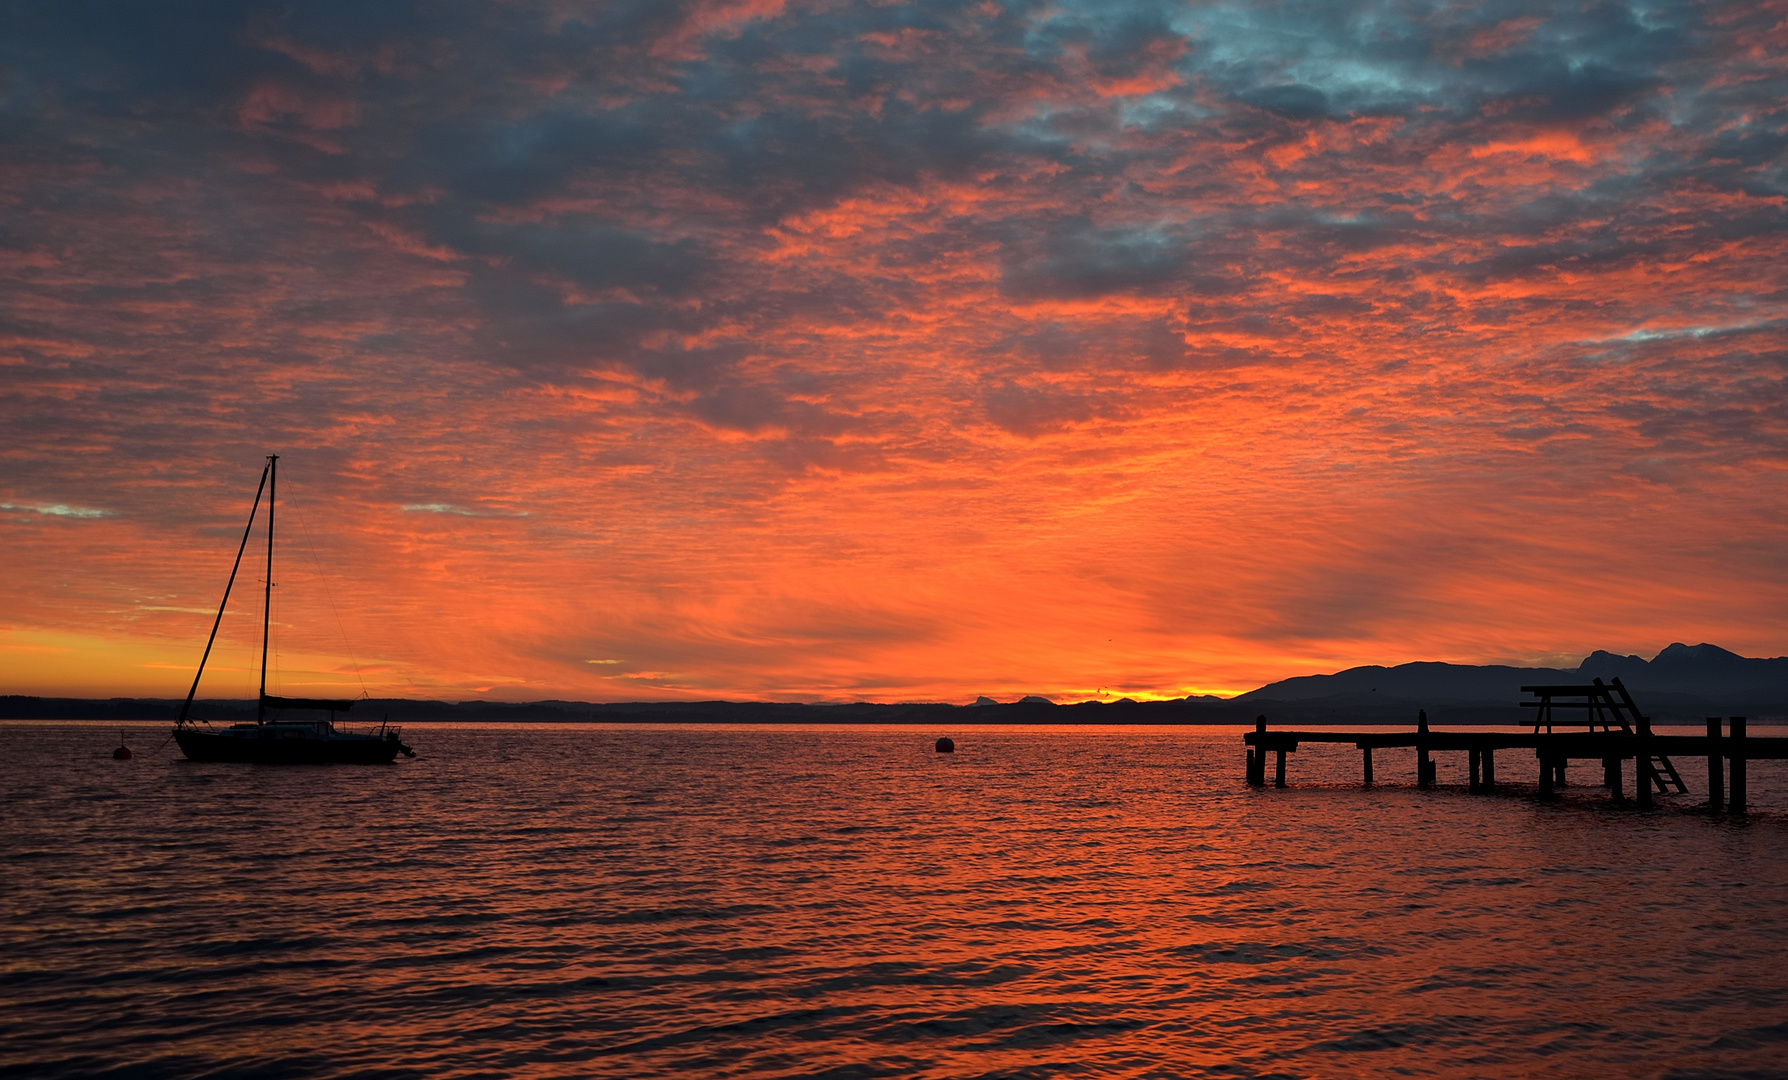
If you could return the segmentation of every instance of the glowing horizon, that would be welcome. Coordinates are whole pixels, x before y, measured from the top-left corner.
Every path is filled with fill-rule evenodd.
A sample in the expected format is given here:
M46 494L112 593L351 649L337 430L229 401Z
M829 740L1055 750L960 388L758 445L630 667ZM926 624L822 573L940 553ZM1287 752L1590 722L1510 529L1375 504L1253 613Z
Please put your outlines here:
M551 4L292 11L246 3L217 15L36 13L0 37L9 77L0 184L0 414L9 437L0 474L0 693L184 696L267 453L281 454L277 692L492 699L1065 700L1239 693L1287 676L1417 660L1572 666L1595 648L1651 656L1668 643L1708 641L1753 657L1788 654L1785 536L1788 10L1776 3L1628 7L1307 5L915 5L722 3L579 9ZM250 559L201 695L226 696L260 640Z

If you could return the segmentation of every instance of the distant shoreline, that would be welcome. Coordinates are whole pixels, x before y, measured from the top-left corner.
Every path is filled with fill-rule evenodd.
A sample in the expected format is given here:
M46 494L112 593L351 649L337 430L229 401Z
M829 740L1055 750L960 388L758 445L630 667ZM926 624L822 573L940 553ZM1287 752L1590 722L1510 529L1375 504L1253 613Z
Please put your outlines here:
M1214 719L1122 719L1098 720L1083 718L997 720L974 718L950 721L802 719L758 720L669 718L600 718L578 717L551 720L517 719L409 717L400 724L487 726L518 725L602 725L648 727L693 726L718 727L904 727L958 730L965 728L1030 727L1092 727L1131 728L1135 727L1252 728L1249 722ZM0 717L0 724L78 724L100 726L111 724L160 724L172 721L136 718L52 717ZM1272 726L1277 729L1307 729L1320 725L1333 728L1413 728L1415 723L1406 721L1340 719L1316 722L1289 722ZM1747 717L1751 729L1788 727L1788 716ZM1511 725L1469 721L1431 722L1430 728L1507 727ZM1656 728L1699 730L1699 725L1687 719L1663 719L1655 721ZM377 725L380 721L349 721L346 726ZM401 722L391 720L394 728Z
M597 703L554 701L524 703L452 702L405 699L367 699L356 703L346 723L578 724L810 725L1005 726L1251 726L1263 714L1274 728L1414 726L1424 710L1432 726L1516 726L1532 720L1532 713L1514 703L1380 699L1371 701L1190 698L1169 701L1056 704L1036 701L977 705L849 703L837 704L714 701ZM99 723L176 721L181 700L141 698L89 699L0 696L0 720ZM1730 703L1677 701L1647 711L1655 724L1701 724L1704 715L1746 715L1754 725L1788 722L1788 709L1777 707L1726 708ZM256 705L251 700L215 699L194 702L192 716L218 724L254 720Z

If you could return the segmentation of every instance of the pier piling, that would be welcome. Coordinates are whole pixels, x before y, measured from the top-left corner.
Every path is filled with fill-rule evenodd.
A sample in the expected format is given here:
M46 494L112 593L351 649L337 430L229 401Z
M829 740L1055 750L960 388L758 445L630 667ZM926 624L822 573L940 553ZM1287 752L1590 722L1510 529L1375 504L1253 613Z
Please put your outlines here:
M1418 787L1424 789L1432 787L1435 777L1435 763L1431 760L1428 739L1430 732L1425 710L1420 710L1418 716L1418 728L1417 741Z
M1747 801L1746 764L1746 718L1741 716L1729 717L1729 746L1730 778L1728 796L1730 813L1745 814Z
M1637 725L1635 763L1635 783L1637 803L1640 808L1649 810L1653 805L1653 791L1656 779L1652 758L1653 752L1649 720L1641 719Z
M1274 786L1283 789L1286 785L1286 750L1282 748L1276 751L1275 777Z
M1481 758L1480 751L1474 748L1468 750L1468 791L1476 793L1481 791Z
M1720 717L1705 717L1708 746L1707 761L1708 793L1708 809L1717 812L1724 809L1724 767L1721 734L1722 722Z
M1486 747L1481 753L1481 764L1482 774L1480 780L1481 790L1485 793L1493 793L1496 787L1494 750Z
M1541 797L1550 797L1555 794L1554 773L1555 764L1542 753L1535 751L1539 759L1538 790Z
M1363 762L1363 786L1370 786L1374 783L1372 747L1368 746L1362 748Z
M1264 742L1266 731L1266 719L1264 715L1258 715L1256 721L1256 745L1250 748L1247 759L1247 772L1246 783L1252 786L1265 786L1265 761L1266 749Z

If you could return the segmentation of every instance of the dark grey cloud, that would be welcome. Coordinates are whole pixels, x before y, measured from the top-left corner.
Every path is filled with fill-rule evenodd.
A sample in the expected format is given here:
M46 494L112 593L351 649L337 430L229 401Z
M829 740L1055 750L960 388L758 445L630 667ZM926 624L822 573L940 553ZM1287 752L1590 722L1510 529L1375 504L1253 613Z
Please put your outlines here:
M168 8L118 4L13 5L0 12L0 133L10 158L200 190L182 210L209 258L250 264L264 250L306 251L306 192L331 190L333 219L400 233L438 254L460 281L414 303L431 311L475 310L481 355L528 378L551 379L594 363L619 364L694 392L707 421L752 430L781 423L819 432L838 418L775 403L796 394L785 368L760 364L764 328L832 313L875 320L897 305L925 303L917 277L963 249L989 252L1003 297L1022 304L1132 296L1180 298L1190 327L1278 337L1294 324L1259 285L1262 266L1343 278L1352 260L1407 248L1406 261L1364 271L1387 285L1438 272L1481 283L1672 257L1682 243L1665 227L1683 185L1740 193L1752 201L1698 222L1698 237L1753 238L1782 230L1788 122L1778 78L1727 79L1740 43L1772 26L1768 12L1742 5L1556 6L1508 2L1448 8L1369 3L1014 3L1002 5L838 3L689 32L690 4L609 3L569 12L535 4L276 4L214 1ZM987 186L1011 201L932 233L887 241L878 280L840 275L770 291L754 259L773 225L860 194L940 183ZM1424 190L1418 177L1438 152L1597 124L1660 126L1654 155L1485 215L1469 174L1455 191ZM1129 331L1035 328L976 352L1060 371L1077 364L1189 363L1177 325ZM96 216L121 209L106 180L77 188L48 173L13 190L14 206L70 216L88 199ZM282 298L267 309L292 321L342 314L350 298ZM7 250L53 250L55 240L17 213L0 230ZM1302 300L1308 318L1371 308L1335 289ZM185 300L199 303L207 288L253 291L249 270L238 280L185 276ZM373 256L343 249L309 257L345 276L364 271ZM1373 141L1350 143L1337 132L1374 119L1389 124ZM1253 162L1269 198L1243 194L1236 163ZM1394 300L1406 311L1445 304L1440 294L1406 290ZM1461 254L1488 232L1522 242ZM145 272L135 297L167 289ZM88 285L86 303L119 299ZM1253 357L1237 345L1199 353Z
M1304 120L1326 117L1330 112L1329 95L1318 89L1304 84L1286 84L1244 90L1237 96L1242 102L1291 119Z
M1023 222L1022 233L1038 235L1037 240L1014 238L1009 245L1007 262L1002 278L1002 291L1011 296L1026 298L1097 296L1112 292L1148 291L1174 284L1190 264L1194 254L1186 240L1172 231L1143 227L1100 228L1084 217L1052 222Z

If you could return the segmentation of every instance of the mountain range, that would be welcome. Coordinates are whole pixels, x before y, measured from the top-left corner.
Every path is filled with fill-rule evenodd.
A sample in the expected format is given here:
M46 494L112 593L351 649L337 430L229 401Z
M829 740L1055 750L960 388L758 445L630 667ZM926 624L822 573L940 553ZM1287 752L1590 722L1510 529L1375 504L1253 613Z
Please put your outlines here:
M1519 689L1527 685L1587 683L1598 677L1609 683L1618 676L1644 713L1657 719L1697 720L1706 715L1780 716L1788 713L1788 656L1769 659L1747 658L1714 645L1672 643L1651 659L1596 650L1573 669L1415 662L1392 667L1362 666L1327 675L1303 676L1272 683L1229 700L1270 714L1292 713L1305 718L1364 719L1375 715L1398 716L1423 707L1439 720L1501 722L1519 713L1519 701L1533 698Z

